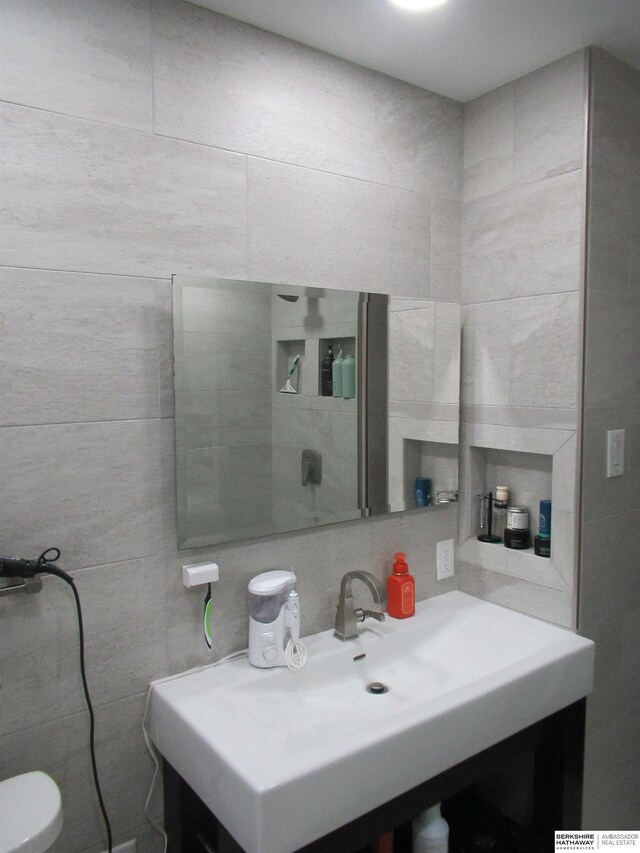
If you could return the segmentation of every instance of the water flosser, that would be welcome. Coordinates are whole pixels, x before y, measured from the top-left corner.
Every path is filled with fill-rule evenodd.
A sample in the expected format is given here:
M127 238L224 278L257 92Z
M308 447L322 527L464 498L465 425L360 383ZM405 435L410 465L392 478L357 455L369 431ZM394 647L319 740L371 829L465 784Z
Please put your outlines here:
M299 604L297 594L294 589L296 578L293 572L278 570L263 573L253 578L249 583L250 607L249 632L249 662L260 669L286 665L285 650L289 635L293 635L293 630L299 631Z

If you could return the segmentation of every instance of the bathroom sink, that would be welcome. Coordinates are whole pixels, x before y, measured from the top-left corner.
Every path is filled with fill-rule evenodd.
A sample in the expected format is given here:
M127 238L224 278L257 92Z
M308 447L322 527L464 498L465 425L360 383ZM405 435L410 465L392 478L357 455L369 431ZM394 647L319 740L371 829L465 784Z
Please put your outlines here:
M294 672L284 669L257 670L243 658L159 684L152 690L149 731L158 749L248 853L290 853L509 736L587 695L592 687L594 646L571 632L455 591L417 604L414 618L361 625L359 638L341 643L330 630L304 639L309 659L304 669ZM373 683L381 683L388 692L372 693L366 689Z

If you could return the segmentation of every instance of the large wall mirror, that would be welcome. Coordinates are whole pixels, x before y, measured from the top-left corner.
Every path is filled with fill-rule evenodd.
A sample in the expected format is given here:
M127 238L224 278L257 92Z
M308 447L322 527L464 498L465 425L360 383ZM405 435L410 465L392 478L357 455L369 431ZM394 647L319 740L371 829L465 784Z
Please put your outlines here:
M186 548L247 539L416 507L415 484L417 476L431 481L430 507L438 500L455 500L457 481L460 312L458 305L412 300L390 300L384 295L256 282L177 276L173 277L177 468L178 548Z

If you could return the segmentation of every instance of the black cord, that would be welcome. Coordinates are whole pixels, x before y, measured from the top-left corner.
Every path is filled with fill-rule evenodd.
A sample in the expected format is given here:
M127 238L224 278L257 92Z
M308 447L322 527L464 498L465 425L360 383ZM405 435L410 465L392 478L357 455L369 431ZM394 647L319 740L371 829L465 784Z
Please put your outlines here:
M107 833L108 853L112 853L112 832L100 785L98 773L95 749L95 718L85 671L84 642L84 633L82 612L80 598L73 577L53 563L59 558L61 551L56 548L51 548L42 553L37 561L39 565L39 572L51 574L63 580L70 586L73 593L77 612L79 635L80 666L82 682L90 721L90 750L94 784Z

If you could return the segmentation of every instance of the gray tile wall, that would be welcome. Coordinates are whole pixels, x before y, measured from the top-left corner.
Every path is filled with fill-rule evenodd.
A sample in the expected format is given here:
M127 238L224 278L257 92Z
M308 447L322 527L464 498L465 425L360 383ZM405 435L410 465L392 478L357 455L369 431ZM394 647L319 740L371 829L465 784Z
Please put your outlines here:
M586 310L584 416L579 631L596 641L596 687L588 703L584 811L584 827L616 826L625 829L637 828L640 811L640 630L640 552L637 535L640 513L640 282L637 247L640 241L640 74L599 50L592 50L592 68L587 301ZM605 443L607 430L621 428L626 430L625 475L611 479L605 477Z
M565 624L575 624L575 597L571 595L574 572L575 497L571 498L576 470L577 444L573 438L578 424L584 187L583 153L584 135L585 51L579 51L465 105L462 252L463 349L462 383L463 421L461 457L461 502L462 588ZM478 516L477 489L495 489L497 477L525 495L536 518L538 500L548 496L548 484L529 490L523 484L536 482L535 469L552 465L564 473L554 477L554 572L518 555L494 552L493 569L483 557L482 568L472 560L479 544L472 541ZM500 453L514 450L537 453L526 472L491 463L491 447Z
M357 567L387 575L393 550L407 550L420 599L455 587L456 580L435 583L435 541L454 536L455 511L381 519L196 551L176 553L170 277L175 273L261 278L456 301L460 290L459 238L462 171L462 107L453 102L183 3L143 0L103 0L11 0L3 6L3 106L1 294L2 346L2 551L33 556L52 544L62 548L62 565L75 573L84 603L88 640L88 677L98 709L98 757L117 842L136 835L144 852L161 850L141 811L153 768L142 747L140 728L147 680L182 670L246 645L246 585L253 573L293 565L300 579L303 634L330 627L342 572ZM67 820L59 846L68 853L105 849L87 768L86 718L79 690L75 617L68 591L52 578L39 596L2 599L0 778L40 767L61 782ZM214 594L214 649L208 654L199 630L203 594L181 587L181 564L209 558L219 561L222 576Z

